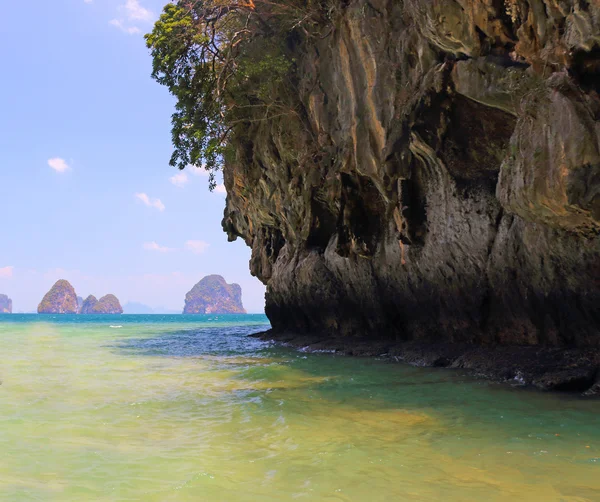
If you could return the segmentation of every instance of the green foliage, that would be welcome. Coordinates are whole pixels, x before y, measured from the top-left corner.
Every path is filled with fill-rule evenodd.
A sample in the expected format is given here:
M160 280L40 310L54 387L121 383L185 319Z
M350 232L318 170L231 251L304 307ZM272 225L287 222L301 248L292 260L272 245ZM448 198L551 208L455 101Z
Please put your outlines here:
M319 12L310 0L249 0L245 1L225 0L181 0L166 5L152 32L145 37L153 59L153 78L163 85L167 86L176 99L176 110L172 117L172 139L174 150L170 163L181 170L190 165L209 170L211 190L215 185L214 173L222 167L223 159L228 156L228 140L236 131L237 126L295 112L278 99L280 86L291 83L295 61L286 54L286 44L294 31L304 27Z
M168 4L157 22L152 32L146 36L148 47L152 49L153 65L153 77L161 84L167 86L177 100L176 110L172 118L172 139L175 149L171 159L171 165L184 169L188 164L199 166L204 162L209 170L213 170L217 164L219 152L211 138L218 137L221 133L219 123L220 107L215 95L216 85L215 74L201 49L208 44L208 38L202 33L194 29L193 11L176 4Z

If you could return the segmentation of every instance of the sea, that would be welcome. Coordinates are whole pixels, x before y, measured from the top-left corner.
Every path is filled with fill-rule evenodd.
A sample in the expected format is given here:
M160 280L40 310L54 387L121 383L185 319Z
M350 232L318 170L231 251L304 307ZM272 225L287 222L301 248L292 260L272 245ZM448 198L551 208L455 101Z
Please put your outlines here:
M66 316L12 314L0 316L0 501L192 501L210 502L289 501L370 502L398 501L493 502L499 501L600 502L600 401L571 395L546 393L481 380L458 370L419 368L375 358L354 358L328 353L313 353L258 340L248 335L268 329L268 319L262 315L170 315Z

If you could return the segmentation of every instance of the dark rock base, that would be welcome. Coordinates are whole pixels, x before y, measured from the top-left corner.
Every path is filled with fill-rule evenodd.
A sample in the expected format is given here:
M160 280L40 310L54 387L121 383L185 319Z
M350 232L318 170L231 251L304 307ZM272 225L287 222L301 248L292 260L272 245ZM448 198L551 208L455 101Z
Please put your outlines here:
M302 334L269 330L252 336L264 340L273 341L296 347L301 347L309 351L332 351L344 355L366 357L384 357L395 361L423 367L442 367L467 370L477 377L524 386L532 386L541 390L548 391L580 393L587 397L600 397L600 351L593 348L589 349L513 346L491 347L463 344L408 342L394 342L364 338L332 337L325 338L317 334Z

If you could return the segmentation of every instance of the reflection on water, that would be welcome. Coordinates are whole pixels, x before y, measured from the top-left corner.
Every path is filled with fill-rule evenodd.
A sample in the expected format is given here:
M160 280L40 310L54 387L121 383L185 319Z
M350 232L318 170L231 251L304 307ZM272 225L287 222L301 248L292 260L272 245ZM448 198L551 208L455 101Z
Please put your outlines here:
M120 318L64 318L32 323L33 316L0 317L0 449L0 499L10 501L40 500L157 501L441 501L600 501L600 401L523 391L478 381L452 371L420 369L373 360L298 353L248 338L246 334L264 329L264 317L239 316L223 318L124 316Z

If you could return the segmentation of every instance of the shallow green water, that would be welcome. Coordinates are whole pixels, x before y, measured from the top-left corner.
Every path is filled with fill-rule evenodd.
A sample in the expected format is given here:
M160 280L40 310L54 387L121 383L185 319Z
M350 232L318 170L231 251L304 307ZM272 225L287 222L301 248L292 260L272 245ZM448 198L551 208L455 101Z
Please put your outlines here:
M517 390L472 379L453 371L421 369L373 360L309 354L276 347L245 337L248 333L264 329L264 316L200 317L168 316L74 317L0 316L0 499L10 501L301 501L600 501L600 402Z

